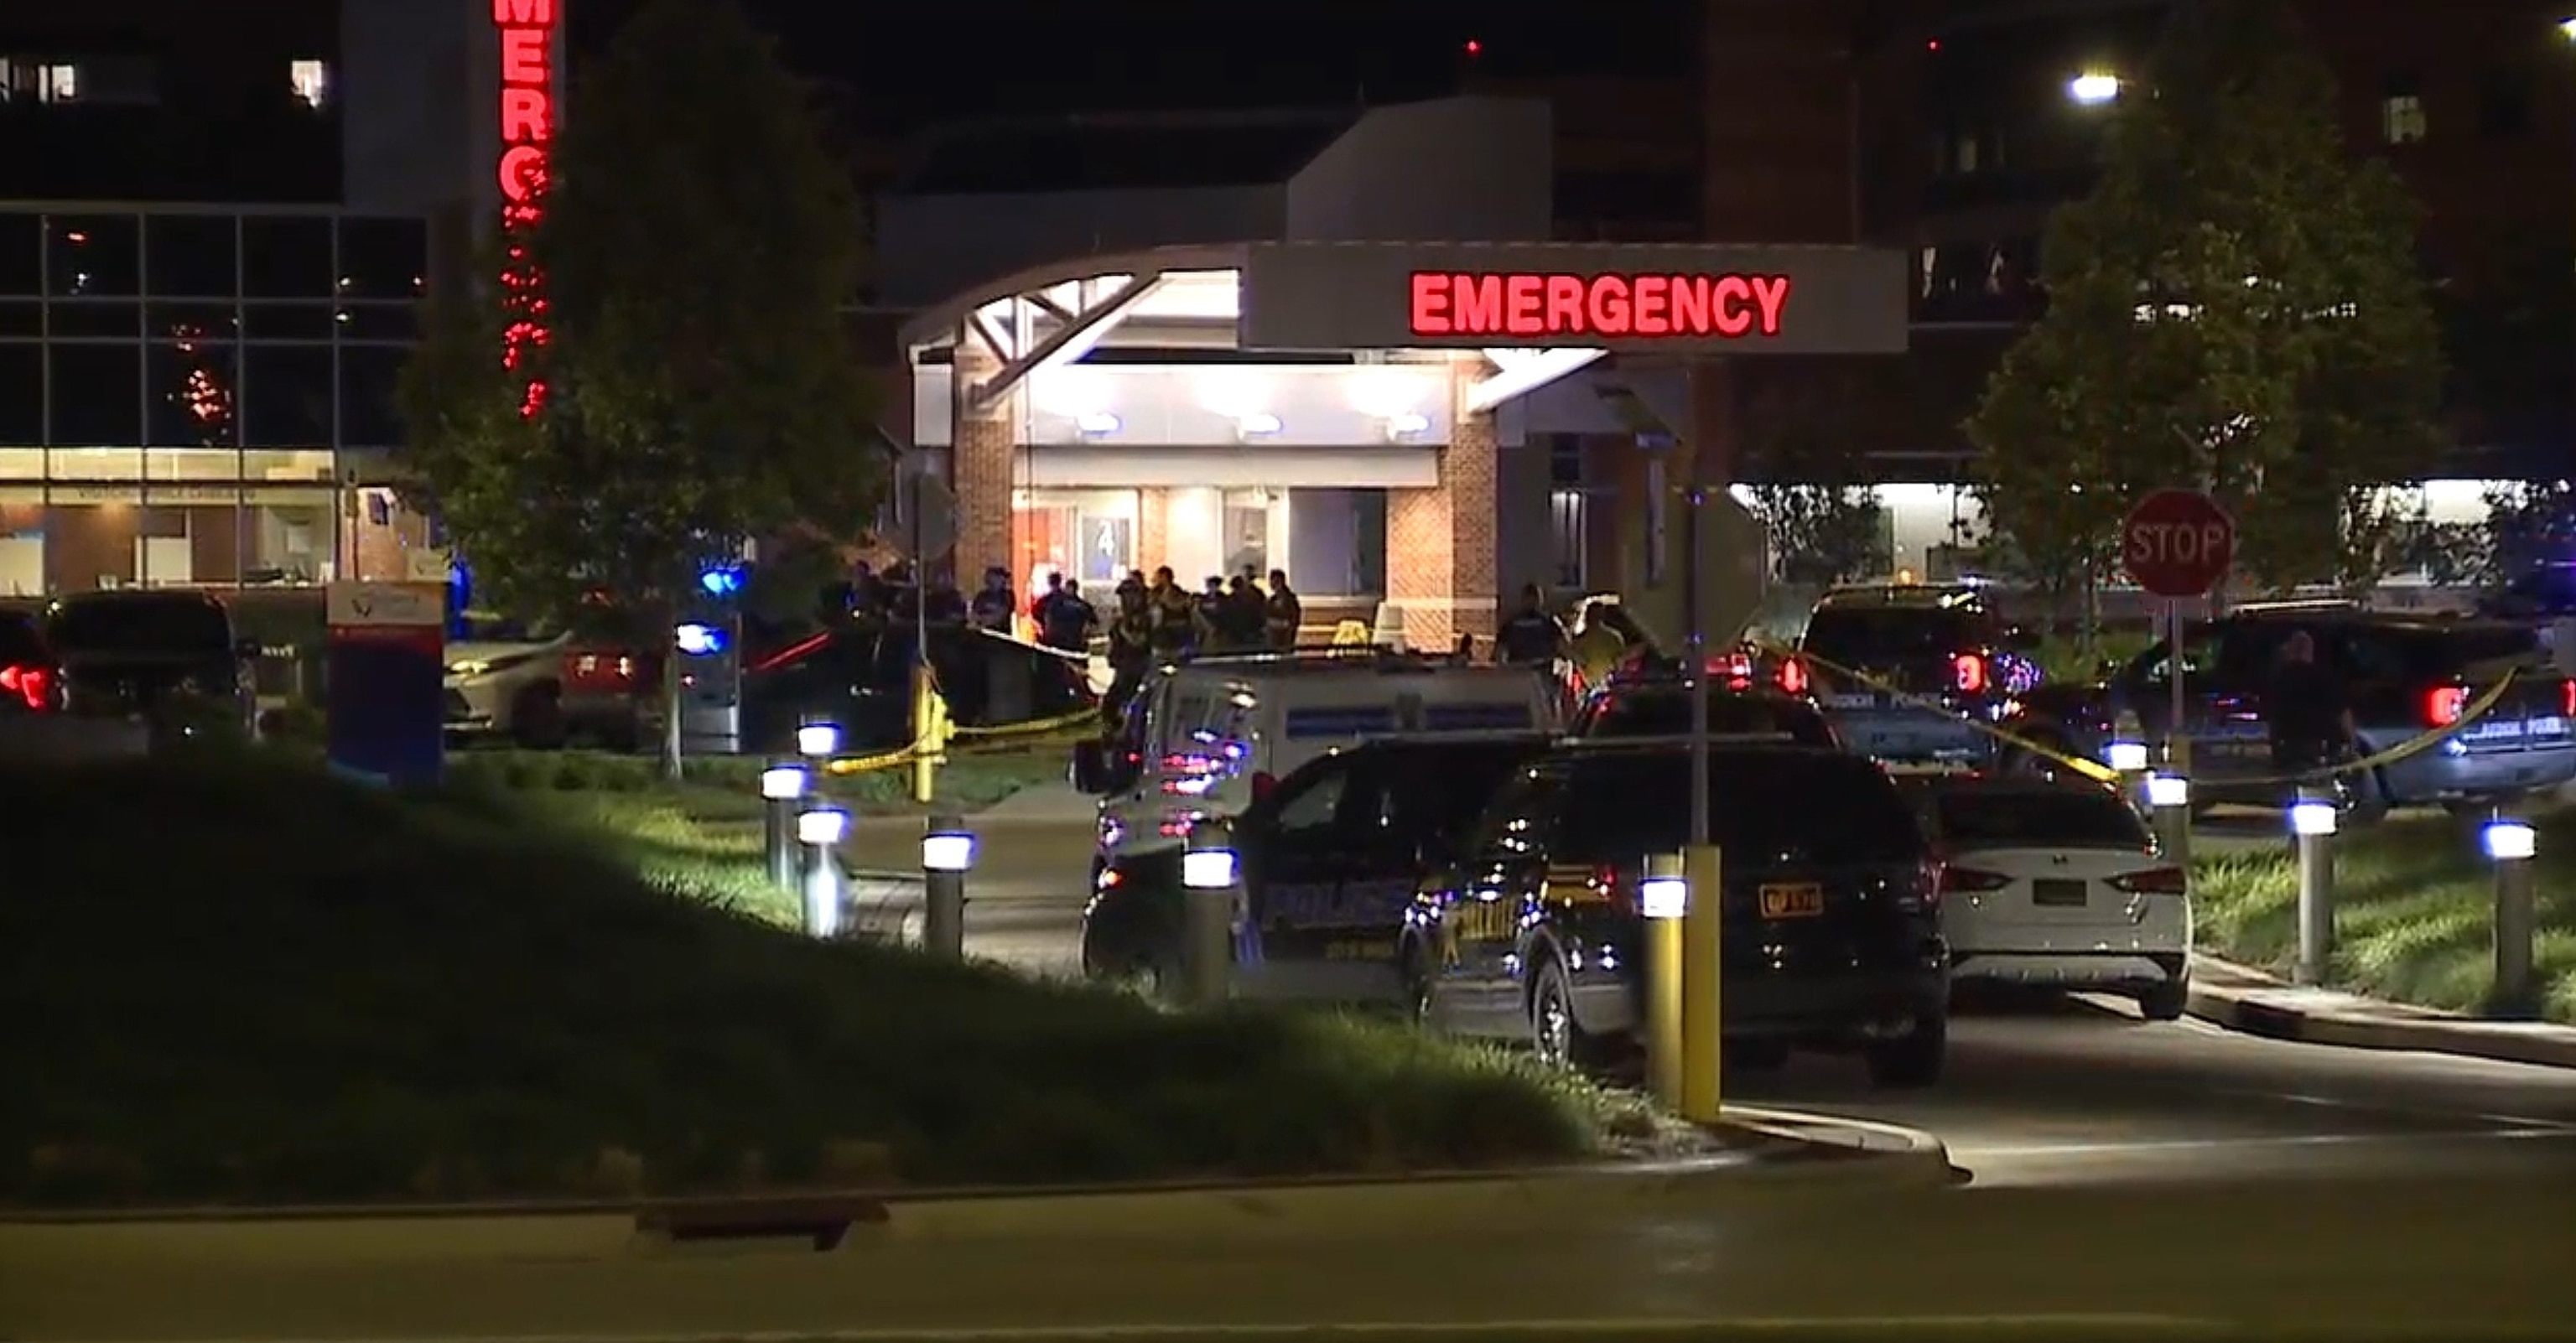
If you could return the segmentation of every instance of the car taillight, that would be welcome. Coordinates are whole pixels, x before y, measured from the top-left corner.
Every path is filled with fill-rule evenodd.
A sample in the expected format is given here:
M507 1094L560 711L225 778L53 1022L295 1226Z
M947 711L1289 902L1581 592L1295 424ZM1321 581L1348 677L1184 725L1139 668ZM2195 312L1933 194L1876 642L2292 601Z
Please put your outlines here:
M1990 686L1990 672L1987 660L1982 654L1963 653L1955 656L1952 661L1953 679L1956 690L1965 694L1983 694Z
M16 694L32 711L43 711L51 707L52 672L45 667L30 665L0 666L0 693Z
M2468 692L2464 687L2444 686L2427 691L2424 702L2424 715L2427 725L2434 728L2446 728L2459 723L2463 716L2468 702Z
M2576 717L2576 679L2568 679L2561 682L2561 706L2562 716Z
M1725 680L1731 689L1740 691L1749 687L1754 671L1753 660L1749 654L1739 651L1710 657L1706 665L1711 677Z
M2187 875L2181 867L2165 867L2109 878L2109 884L2115 889L2130 894L2183 895L2187 893Z
M1781 691L1793 695L1804 695L1811 685L1808 671L1802 659L1795 657L1783 658L1778 669L1776 679Z
M1267 797L1277 786L1277 777L1267 772L1256 772L1251 779L1252 796L1256 801Z
M1974 894L1995 891L2010 884L2011 878L2007 875L1986 870L1956 866L1947 866L1942 869L1937 888L1939 895Z
M565 654L563 672L565 680L587 688L602 688L629 689L635 685L639 666L633 656L612 652L579 651Z

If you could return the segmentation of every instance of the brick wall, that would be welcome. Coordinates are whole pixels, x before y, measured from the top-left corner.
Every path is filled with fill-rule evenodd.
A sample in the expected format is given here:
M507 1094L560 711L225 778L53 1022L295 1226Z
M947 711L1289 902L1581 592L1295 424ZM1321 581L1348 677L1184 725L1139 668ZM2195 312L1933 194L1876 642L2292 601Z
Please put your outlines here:
M961 586L973 586L987 567L1011 567L1013 541L1016 432L1007 401L988 412L976 413L966 401L970 388L998 373L998 362L970 339L958 343L953 379L951 485L955 496L956 538L951 575Z
M1169 491L1158 486L1138 489L1138 511L1135 532L1135 565L1150 576L1155 569L1167 563L1166 549L1168 530Z
M1425 651L1446 650L1462 633L1490 639L1497 622L1497 545L1496 438L1491 414L1466 414L1461 404L1450 443L1439 452L1438 483L1431 487L1389 490L1386 539L1388 599L1401 616L1408 646ZM1456 364L1452 387L1459 396L1484 371L1480 360Z

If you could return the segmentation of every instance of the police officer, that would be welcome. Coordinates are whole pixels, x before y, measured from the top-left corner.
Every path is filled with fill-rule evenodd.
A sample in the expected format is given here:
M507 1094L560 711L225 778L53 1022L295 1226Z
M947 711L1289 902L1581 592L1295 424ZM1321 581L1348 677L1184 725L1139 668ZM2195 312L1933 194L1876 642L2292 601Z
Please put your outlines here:
M1046 646L1070 653L1081 654L1087 652L1090 637L1099 624L1097 613L1081 594L1079 583L1058 572L1049 574L1049 592L1037 602L1032 612L1040 627L1041 640Z
M1555 616L1546 610L1541 589L1532 583L1523 589L1521 606L1499 629L1496 640L1500 663L1517 666L1549 666L1565 654L1566 632Z
M1182 657L1196 647L1198 639L1197 601L1192 593L1178 586L1172 569L1168 565L1156 568L1147 592L1147 601L1153 624L1151 646L1155 657Z
M1122 584L1117 591L1117 610L1108 630L1109 657L1114 677L1103 706L1105 715L1113 721L1123 714L1128 701L1133 697L1154 657L1157 626L1144 585L1132 587Z
M970 601L968 614L970 621L978 628L1004 633L1011 633L1012 619L1016 609L1016 598L1011 588L1007 571L998 567L985 570L983 586Z
M2264 691L2262 708L2275 770L2293 779L2328 769L2343 758L2356 737L2347 689L2338 675L2318 660L2313 636L2306 630L2295 630L2285 640Z
M1290 586L1287 573L1281 569L1272 569L1269 574L1268 591L1263 603L1265 641L1269 648L1278 651L1294 651L1302 623L1302 601Z

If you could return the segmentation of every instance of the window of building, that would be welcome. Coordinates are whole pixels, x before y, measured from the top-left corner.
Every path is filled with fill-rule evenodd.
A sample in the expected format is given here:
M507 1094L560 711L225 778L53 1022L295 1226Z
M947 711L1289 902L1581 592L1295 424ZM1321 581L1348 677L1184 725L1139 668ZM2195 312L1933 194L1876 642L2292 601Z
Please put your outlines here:
M243 292L248 297L328 301L337 292L332 220L322 217L254 217L242 220Z
M325 61L317 59L300 59L290 62L289 80L295 98L308 107L319 108L328 104L332 92L329 66Z
M337 291L345 299L415 299L424 293L428 261L428 241L425 221L416 218L352 216L338 220Z
M2482 80L2480 92L2480 130L2482 135L2494 138L2515 138L2529 133L2534 122L2531 78L2527 72L2513 69L2490 70Z
M225 214L161 214L145 218L145 279L151 297L158 299L202 299L230 301L239 293L236 218Z
M2382 113L2383 137L2386 143L2394 145L2420 142L2428 136L2429 125L2417 78L2410 71L2390 74L2383 82Z
M134 215L101 215L97 216L49 216L46 222L46 266L49 295L56 298L136 297L140 290L140 224Z
M0 213L0 297L34 297L42 294L46 252L43 217L37 213Z
M83 83L79 66L71 62L43 59L0 59L0 101L32 103L67 103L81 100Z
M138 451L142 433L143 365L141 344L56 344L48 350L50 440L57 448L117 448Z

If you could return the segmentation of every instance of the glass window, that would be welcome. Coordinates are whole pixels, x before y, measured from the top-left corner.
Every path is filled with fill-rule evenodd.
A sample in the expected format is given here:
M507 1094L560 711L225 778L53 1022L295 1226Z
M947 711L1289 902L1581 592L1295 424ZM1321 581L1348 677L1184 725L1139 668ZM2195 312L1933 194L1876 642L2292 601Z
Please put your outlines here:
M133 446L141 442L141 404L142 346L61 344L50 349L51 441L62 446Z
M1802 702L1781 698L1720 693L1709 696L1709 729L1716 735L1786 737L1802 745L1832 747L1839 744L1820 712ZM1691 730L1692 696L1688 689L1658 687L1617 691L1599 704L1586 731L1587 736L1610 737L1679 736Z
M326 300L335 292L332 224L327 217L296 218L254 217L242 220L242 285L246 296Z
M34 214L0 212L0 295L33 296L43 293L45 247L42 217Z
M31 344L0 344L0 446L40 446L44 440L43 415L46 391L43 347Z
M342 339L351 341L413 343L419 338L417 305L410 303L360 302L343 305L337 312L337 322Z
M44 307L37 301L0 298L0 340L13 339L36 340L44 335Z
M230 302L149 302L146 312L146 330L152 339L184 342L233 340L239 335L239 310Z
M57 650L86 652L161 651L180 649L230 649L233 640L224 608L212 599L193 595L143 598L122 595L109 599L69 600L54 606L48 628Z
M1862 666L1929 654L1948 654L1994 643L1990 623L1982 613L1966 607L1922 606L1881 606L1854 604L1821 607L1814 614L1800 644L1825 659Z
M1944 839L1954 846L1994 848L2023 847L2146 850L2153 842L2136 810L2115 794L2100 789L1984 788L1936 787L1935 824Z
M247 450L242 453L244 478L256 482L331 482L335 479L334 454L326 450L306 449L302 450Z
M87 300L55 301L49 307L49 337L53 339L107 339L133 341L140 339L144 314L140 304L126 300Z
M236 219L228 215L170 215L152 215L145 220L145 283L152 297L231 299L239 292Z
M410 354L408 347L352 345L341 350L340 442L361 447L400 446L405 440L397 404L401 371Z
M1710 764L1712 838L1726 850L1784 861L1911 864L1922 856L1922 837L1911 810L1876 763L1840 753L1740 752L1716 753ZM1647 853L1678 849L1689 839L1689 760L1684 753L1618 754L1591 760L1563 774L1553 793L1557 817L1550 861L1577 863L1631 862Z
M413 218L360 217L339 219L338 291L342 297L356 299L410 299L424 295L428 248L426 221Z
M331 89L331 76L328 62L318 59L296 59L289 62L289 85L296 100L307 107L321 108L329 101Z
M146 414L146 443L171 447L226 445L236 443L239 424L237 346L221 342L156 343L150 346Z
M1337 768L1325 773L1281 804L1274 825L1275 833L1284 838L1321 836L1333 828L1349 779L1347 768Z
M253 447L326 447L332 443L332 351L322 346L247 345L242 348L239 388L242 442Z
M323 303L296 303L254 302L244 305L242 316L245 339L257 341L298 341L327 342L333 337L336 325L334 309Z
M249 505L243 517L241 582L252 585L300 585L329 581L335 547L337 512L332 490L254 489L249 492Z
M239 480L242 463L240 450L228 447L187 446L183 447L153 447L145 452L144 476L148 481L185 483L191 485L212 483L229 484ZM167 497L165 492L155 490L156 497Z
M138 218L128 215L75 216L58 215L47 218L46 269L49 294L56 297L137 297L140 291L140 234Z

